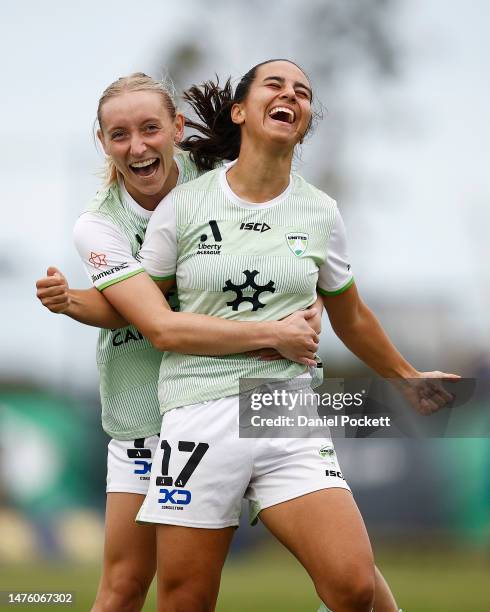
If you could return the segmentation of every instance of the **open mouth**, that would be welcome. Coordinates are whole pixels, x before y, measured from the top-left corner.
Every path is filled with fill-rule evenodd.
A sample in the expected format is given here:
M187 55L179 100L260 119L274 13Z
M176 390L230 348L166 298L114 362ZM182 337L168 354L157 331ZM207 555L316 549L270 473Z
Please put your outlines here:
M269 117L274 120L284 123L290 124L294 123L295 119L295 114L293 110L286 107L275 107L269 111Z
M151 158L146 160L131 163L129 166L134 173L139 176L144 177L151 176L158 168L160 164L160 160L157 158Z

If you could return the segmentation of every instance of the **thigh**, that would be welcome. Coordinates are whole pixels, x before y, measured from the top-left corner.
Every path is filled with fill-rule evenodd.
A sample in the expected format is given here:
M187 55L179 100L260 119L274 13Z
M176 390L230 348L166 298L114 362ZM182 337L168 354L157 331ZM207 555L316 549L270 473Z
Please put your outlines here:
M107 498L103 570L92 612L115 610L141 610L156 569L156 537L154 527L149 525L138 525L133 521L145 497L132 493L108 493Z
M148 490L151 467L159 436L152 436L148 438L126 441L111 440L108 447L107 490L103 571L100 583L99 593L121 588L132 583L143 588L148 587L156 571L156 532L152 525L137 525L135 520Z
M179 610L212 612L215 608L219 590L222 569L235 528L231 527L220 529L205 529L167 525L157 525L158 581L158 611Z
M166 525L157 525L157 536L158 576L159 599L165 595L170 596L177 593L176 599L181 600L182 593L187 593L198 600L206 601L208 605L205 609L211 608L217 597L222 568L226 558L235 529L231 527L220 529L207 529Z
M108 493L107 498L105 524L104 565L101 583L102 589L108 584L112 589L117 582L129 581L149 586L154 575L156 567L156 534L154 525L139 525L135 523L136 516L144 499L143 495L128 493Z
M250 503L251 519L254 523L259 511L319 490L341 488L350 491L341 471L332 440L327 438L308 438L280 438L260 439L255 441L254 466L252 478L245 495Z
M346 576L352 576L360 571L364 573L374 572L374 565L370 543L364 523L350 491L340 488L331 488L310 493L265 509L259 514L262 522L300 561L315 582L321 581L325 576L329 576L329 583L333 590L344 581Z

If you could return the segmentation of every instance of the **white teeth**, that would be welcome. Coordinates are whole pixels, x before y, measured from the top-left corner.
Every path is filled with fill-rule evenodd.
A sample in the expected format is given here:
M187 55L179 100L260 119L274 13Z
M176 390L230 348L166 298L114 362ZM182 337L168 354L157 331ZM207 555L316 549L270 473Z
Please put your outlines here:
M155 162L156 160L156 158L152 158L150 159L144 160L140 162L135 162L130 164L131 167L138 168L142 168L147 166Z
M290 118L290 123L294 122L295 118L295 114L292 109L285 107L275 107L269 112L269 116L272 117L276 114L280 112L286 113Z

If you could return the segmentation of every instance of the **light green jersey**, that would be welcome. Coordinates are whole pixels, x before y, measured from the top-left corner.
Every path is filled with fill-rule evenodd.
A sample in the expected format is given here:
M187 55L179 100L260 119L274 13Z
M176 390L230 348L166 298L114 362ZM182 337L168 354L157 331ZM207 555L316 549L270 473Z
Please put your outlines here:
M353 282L350 267L346 260L341 221L335 201L299 177L292 176L289 186L277 199L261 204L251 204L239 199L229 188L226 178L226 168L220 168L177 188L162 203L161 212L156 211L149 225L146 239L140 254L145 269L155 278L162 279L176 274L181 311L201 313L238 321L278 320L300 309L305 309L316 300L317 283L326 293L343 291ZM267 362L241 354L216 357L164 353L160 372L159 395L162 412L180 406L237 394L240 379L259 378L292 378L303 373L306 367L285 359Z
M97 363L100 375L100 388L103 428L111 437L122 440L141 438L160 433L161 419L157 395L157 382L162 353L154 349L146 338L133 326L114 330L101 329L97 345ZM147 226L152 213L142 208L129 196L122 183L115 183L98 193L95 199L78 220L74 232L76 245L94 286L101 290L141 272L143 268L138 260L138 254L144 239ZM179 168L178 185L198 177L199 172L187 153L179 150L174 157ZM171 304L174 308L177 303L175 299Z

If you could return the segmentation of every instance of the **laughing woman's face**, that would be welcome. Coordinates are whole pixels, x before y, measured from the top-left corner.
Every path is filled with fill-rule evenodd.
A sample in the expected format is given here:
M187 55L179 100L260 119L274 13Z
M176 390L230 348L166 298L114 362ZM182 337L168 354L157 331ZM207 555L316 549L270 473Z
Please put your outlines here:
M242 126L242 143L244 138L250 137L260 142L270 141L276 144L291 148L301 141L307 131L311 118L311 100L312 94L309 82L305 75L296 65L286 61L276 61L259 66L254 80L244 101L235 105L232 109L232 120Z
M103 105L101 111L101 128L98 135L106 154L111 157L118 171L122 175L126 188L133 198L138 199L138 195L149 196L158 195L163 189L173 163L174 144L182 137L183 121L181 114L172 120L160 93L149 91L135 91L122 93L107 100Z

